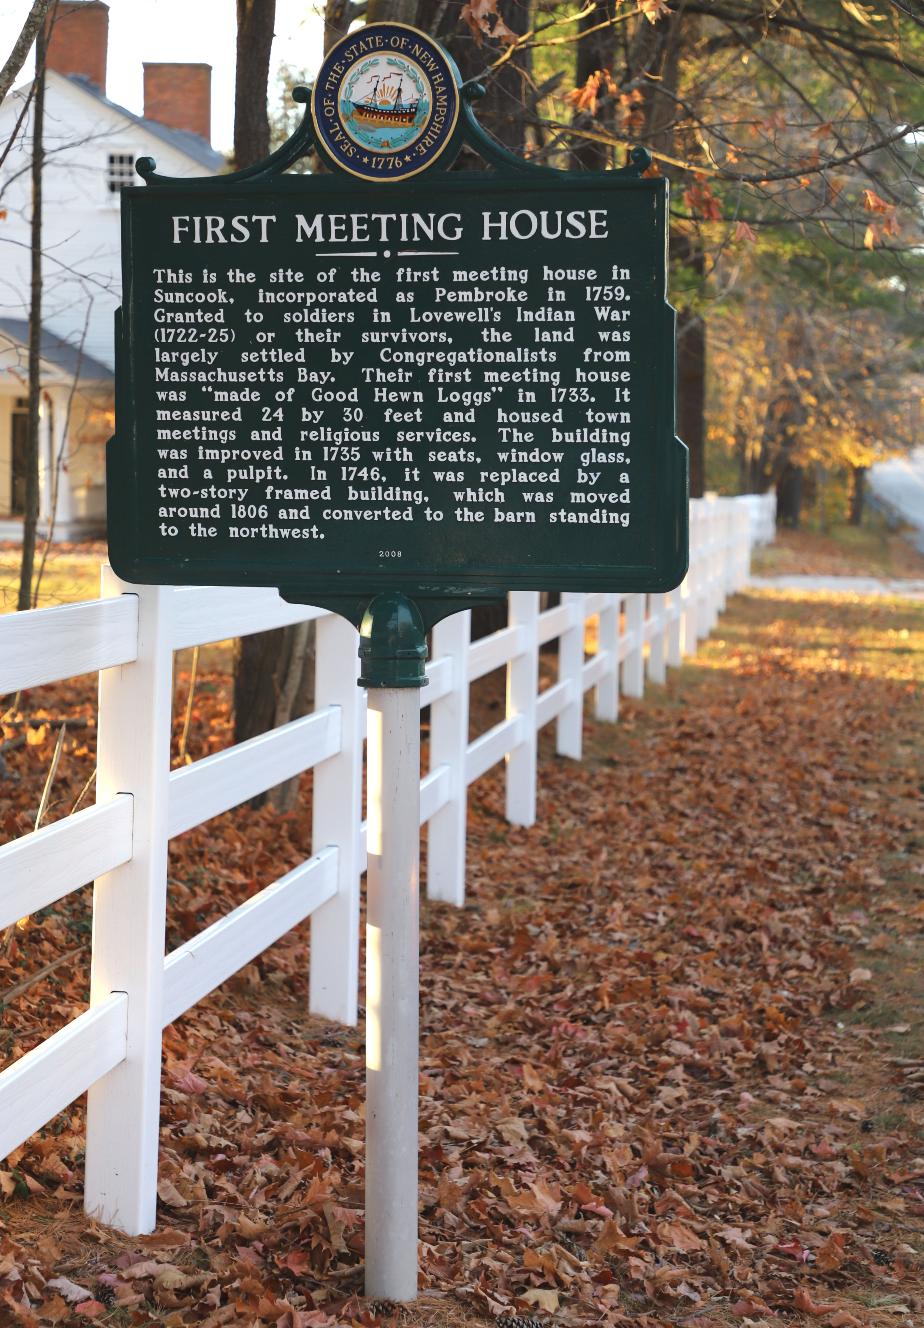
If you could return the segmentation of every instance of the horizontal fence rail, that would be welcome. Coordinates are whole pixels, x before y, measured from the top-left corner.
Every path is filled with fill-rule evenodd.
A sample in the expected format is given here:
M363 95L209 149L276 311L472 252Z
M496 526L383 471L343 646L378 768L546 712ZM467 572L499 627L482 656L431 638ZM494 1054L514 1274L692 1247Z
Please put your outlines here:
M335 895L337 889L336 850L329 849L294 869L192 939L170 953L165 962L163 1026L172 1022Z
M103 874L132 860L133 801L130 795L121 795L110 802L103 802L0 847L0 929L53 903Z
M0 1156L4 1157L126 1058L127 996L123 993L115 993L86 1011L18 1060L0 1075Z
M317 1015L355 1024L358 998L359 892L367 854L361 795L367 698L358 686L357 632L346 622L317 608L288 604L273 590L127 586L105 568L101 600L0 617L0 692L13 693L91 671L100 673L97 805L0 847L0 929L95 880L90 1008L0 1074L0 1157L5 1156L88 1089L85 1207L94 1215L134 1235L152 1229L155 1221L162 1030L303 920L311 917L310 1009ZM772 496L706 499L691 502L691 566L683 585L668 594L566 594L552 606L532 591L509 595L508 626L473 643L469 613L458 614L435 627L420 708L429 710L429 769L421 779L421 824L427 824L427 877L429 898L461 906L465 899L467 787L502 760L506 765L506 816L512 824L530 826L536 818L537 734L554 722L556 752L580 760L586 695L598 720L617 721L621 696L641 697L647 681L659 683L712 630L729 594L746 584L753 545L773 539L775 506ZM169 768L173 653L179 649L311 620L316 620L315 712L172 772ZM312 857L165 957L166 855L170 839L306 770L314 770ZM506 670L506 714L492 728L469 740L470 684L499 669ZM540 652L557 642L554 676L541 685Z
M0 694L6 694L131 662L136 658L138 627L137 598L127 594L117 599L100 600L4 616L0 639Z

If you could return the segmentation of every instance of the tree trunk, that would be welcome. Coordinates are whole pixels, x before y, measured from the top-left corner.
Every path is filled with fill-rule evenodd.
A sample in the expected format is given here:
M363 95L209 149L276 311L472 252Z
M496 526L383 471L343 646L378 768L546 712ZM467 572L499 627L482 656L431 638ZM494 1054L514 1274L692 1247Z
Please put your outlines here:
M348 16L351 6L351 0L326 0L324 12L324 29L323 48L325 56L338 41L347 34L350 20Z
M312 706L314 674L313 623L301 623L285 628L240 638L235 659L234 695L235 741L242 741L306 714ZM298 780L297 775L252 800L251 806L261 806L269 800L278 811L292 811L297 798Z
M234 741L241 742L306 713L312 704L314 667L313 624L305 623L241 638L237 644L234 677ZM263 159L269 153L268 76L275 17L275 0L237 0L238 19L234 141L236 166L240 169ZM270 801L280 812L293 809L299 784L296 777L253 799L252 805L258 806Z
M776 483L777 503L777 520L780 525L794 529L800 528L804 485L804 474L802 466L787 460L783 466Z
M32 607L32 587L39 509L40 399L41 389L42 274L42 175L44 164L44 123L46 32L40 27L36 41L36 69L33 99L31 180L32 186L30 302L28 340L28 426L23 536L17 609L26 610Z
M276 0L237 0L237 31L234 136L234 157L237 170L266 158L270 149L270 131L267 103L270 55L274 33Z
M788 317L780 357L780 369L777 375L778 390L768 403L762 441L762 468L765 478L762 490L775 486L777 494L777 520L780 525L799 528L805 492L805 477L799 453L802 432L806 425L807 413L799 372L810 368L814 356L806 332L806 312L800 309Z
M480 45L462 17L465 0L367 0L365 18L367 23L390 21L408 23L444 44L458 66L463 82L478 76L484 83L488 94L477 105L478 118L483 127L511 150L522 153L526 147L534 103L531 75L532 55L529 49L520 49L497 70L485 73L503 48L486 36ZM510 29L523 34L533 23L533 0L497 0L496 11ZM459 169L482 169L481 159L472 153L463 150L457 164ZM328 0L330 12L339 0Z
M519 155L525 155L530 145L530 126L536 115L537 107L532 76L532 52L528 46L519 49L496 70L485 76L485 69L500 53L486 44L480 45L460 16L460 4L437 5L431 21L438 25L433 35L444 42L458 64L463 80L479 77L486 88L486 96L476 106L479 123L507 148ZM498 0L497 11L508 27L519 34L529 31L534 23L535 0ZM457 168L482 170L484 164L476 154L462 151Z
M677 322L677 432L690 452L690 493L693 498L702 497L705 489L705 479L707 332L704 318L693 307L679 311ZM697 235L687 231L676 231L672 237L672 251L674 260L692 272L699 283L704 280L705 268L704 252Z
M616 8L615 0L598 0L597 4L580 18L575 77L577 89L584 88L590 79L602 71L615 72L615 29L612 25ZM574 168L599 171L612 166L611 149L605 144L587 140L577 140L571 154ZM591 116L585 111L578 111L573 119L576 129L587 126L595 122L605 130L614 131L614 97L602 86L598 91L597 113Z
M705 489L705 451L706 429L705 407L706 387L706 323L700 315L685 311L678 317L677 370L678 417L678 434L687 446L690 454L690 493L693 498L703 497Z
M852 527L861 525L864 511L866 484L868 468L864 466L853 466L851 473L851 486L849 510L849 523Z
M695 42L698 32L698 19L679 13L652 24L640 17L630 49L627 81L641 80L644 99L644 145L668 156L683 155L683 145L676 142L677 94L684 51ZM694 307L680 310L677 329L677 430L690 452L690 496L702 497L705 487L706 323ZM671 233L671 256L673 263L686 269L695 287L702 286L705 278L705 259L700 234L691 222L682 229L676 226ZM669 179L676 177L676 169L666 164L662 169Z
M431 7L426 4L425 0L368 0L365 16L366 23L381 22L395 22L409 24L420 28L431 35L430 23L432 19ZM458 18L457 10L454 17Z

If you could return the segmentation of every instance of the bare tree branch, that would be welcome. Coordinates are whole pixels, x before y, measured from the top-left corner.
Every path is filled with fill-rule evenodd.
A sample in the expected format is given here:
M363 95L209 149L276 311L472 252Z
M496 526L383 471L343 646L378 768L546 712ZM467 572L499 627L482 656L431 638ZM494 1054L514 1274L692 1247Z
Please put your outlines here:
M910 62L885 48L885 38L878 42L871 37L859 42L842 30L814 22L801 15L794 17L777 10L770 16L764 12L733 10L714 3L699 3L695 0L687 0L683 12L702 15L744 25L757 25L764 35L771 35L774 29L785 29L803 32L824 44L840 48L862 61L875 60L890 64L912 74L924 77L924 67Z
M710 166L700 162L686 160L649 148L652 158L695 174L726 181L762 185L775 182L799 179L858 161L912 135L924 128L924 120L901 128L850 153L828 158L813 165L803 165L793 169L753 174L734 172ZM552 120L544 120L547 126L560 130L572 136L621 148L628 148L639 141L637 136L631 141L627 138L620 139L609 134L587 130Z
M33 0L32 8L24 23L23 27L10 55L0 71L0 104L3 101L19 74L40 28L51 5L57 0Z

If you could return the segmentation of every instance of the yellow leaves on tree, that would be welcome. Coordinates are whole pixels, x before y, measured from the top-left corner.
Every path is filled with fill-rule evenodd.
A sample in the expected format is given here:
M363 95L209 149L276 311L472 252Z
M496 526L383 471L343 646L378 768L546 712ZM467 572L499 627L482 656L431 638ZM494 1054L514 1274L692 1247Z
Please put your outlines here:
M642 109L644 98L642 91L636 87L622 92L608 67L593 72L583 84L567 93L565 99L577 111L596 118L602 102L606 102L611 113L615 110L614 126L618 133L632 133L641 129L643 120Z
M602 90L614 96L618 90L617 86L608 68L596 71L590 75L582 87L576 88L567 94L567 99L577 110L587 112L594 117L597 113L598 101Z
M864 205L869 212L885 215L894 212L894 207L884 200L870 188L866 188L863 192Z
M863 200L865 209L874 215L882 218L881 222L871 223L866 227L864 238L864 248L871 250L881 243L884 236L895 236L899 234L899 229L895 206L889 203L869 187L863 191Z

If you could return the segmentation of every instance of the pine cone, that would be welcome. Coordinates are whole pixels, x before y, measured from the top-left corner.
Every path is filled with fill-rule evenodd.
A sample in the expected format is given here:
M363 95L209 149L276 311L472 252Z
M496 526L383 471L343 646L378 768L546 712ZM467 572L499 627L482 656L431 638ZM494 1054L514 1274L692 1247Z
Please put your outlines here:
M395 1315L400 1308L397 1303L389 1300L380 1299L376 1299L369 1302L369 1311L376 1317L387 1317Z

